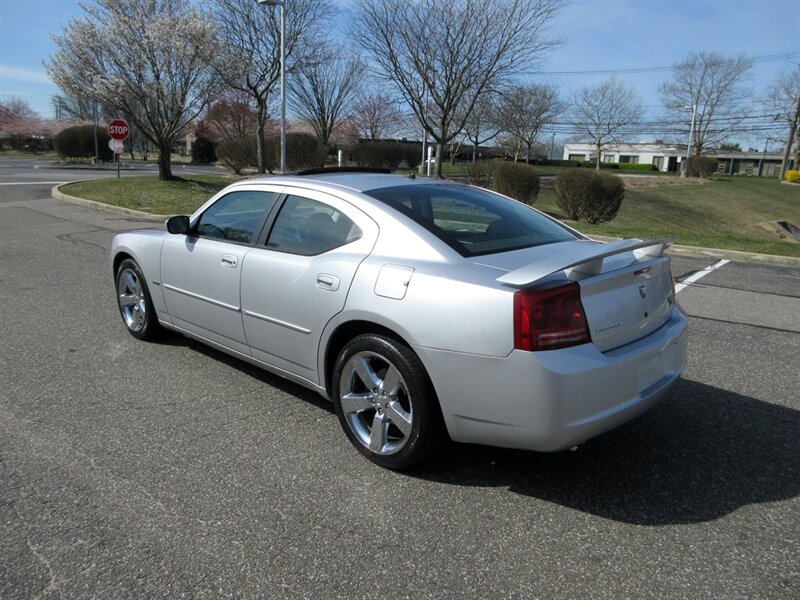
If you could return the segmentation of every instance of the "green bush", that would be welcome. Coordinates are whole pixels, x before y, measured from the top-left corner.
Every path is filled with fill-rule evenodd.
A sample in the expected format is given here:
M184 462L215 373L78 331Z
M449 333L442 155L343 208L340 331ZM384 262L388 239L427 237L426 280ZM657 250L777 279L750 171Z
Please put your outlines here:
M422 161L422 145L414 143L404 143L400 145L403 149L404 160L409 169L416 169Z
M214 141L208 138L202 137L197 137L192 145L191 152L191 157L192 163L212 163L217 161Z
M286 135L286 162L287 170L292 171L320 167L324 166L328 153L327 147L320 143L317 138L313 135L305 133L291 133ZM276 138L274 142L275 156L279 163L280 151L280 139Z
M570 219L595 224L612 220L616 215L624 198L624 182L617 176L584 169L569 169L561 172L555 178L554 186L558 205L567 215Z
M495 161L491 160L482 160L468 163L464 168L464 172L466 179L469 184L487 188L491 187L491 182L495 168Z
M654 164L642 163L627 163L623 162L618 164L618 168L622 170L633 171L652 171L657 169Z
M568 160L547 160L542 162L543 165L555 166L566 167L578 167L582 166L582 161Z
M523 163L497 161L494 167L494 188L497 192L516 199L522 202L531 204L535 201L540 189L539 175L535 168Z
M686 169L688 176L704 178L717 172L719 162L716 158L705 156L692 156L687 161Z
M82 157L89 158L93 157L95 152L94 137L94 129L92 125L83 125L65 128L53 140L54 149L61 158L72 157ZM97 127L97 137L99 157L104 162L112 161L114 157L113 151L108 146L110 136L105 128Z
M224 141L219 143L216 148L216 154L217 158L230 168L233 169L236 174L240 174L243 168L257 165L257 150L256 137ZM267 154L269 156L274 154L268 151ZM267 144L268 150L272 147Z
M351 156L358 166L363 166L397 168L405 160L413 160L411 154L405 147L406 145L395 142L373 141L356 144L351 149ZM416 164L418 165L421 159L421 148L419 149L420 155L417 159Z

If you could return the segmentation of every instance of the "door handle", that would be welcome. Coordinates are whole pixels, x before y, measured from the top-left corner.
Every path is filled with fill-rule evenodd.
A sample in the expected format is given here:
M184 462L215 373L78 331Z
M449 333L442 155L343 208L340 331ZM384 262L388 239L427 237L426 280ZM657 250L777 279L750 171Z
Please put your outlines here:
M338 277L328 274L319 274L316 280L316 284L318 288L330 291L334 291L338 290L340 281Z
M237 257L233 255L224 254L221 258L221 266L229 268L236 268L237 264Z

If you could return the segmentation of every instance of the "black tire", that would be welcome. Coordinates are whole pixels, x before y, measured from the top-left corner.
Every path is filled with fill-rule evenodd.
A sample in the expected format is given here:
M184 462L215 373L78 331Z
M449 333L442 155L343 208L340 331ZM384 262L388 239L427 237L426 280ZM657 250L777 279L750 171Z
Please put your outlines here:
M158 320L144 275L136 262L131 259L125 259L119 265L115 278L118 308L124 324L131 335L141 340L151 341L159 337L164 332Z
M395 470L404 469L428 459L449 440L433 386L417 356L406 346L390 338L374 334L364 334L353 339L342 349L334 366L332 388L336 411L341 425L349 440L364 456L382 467Z

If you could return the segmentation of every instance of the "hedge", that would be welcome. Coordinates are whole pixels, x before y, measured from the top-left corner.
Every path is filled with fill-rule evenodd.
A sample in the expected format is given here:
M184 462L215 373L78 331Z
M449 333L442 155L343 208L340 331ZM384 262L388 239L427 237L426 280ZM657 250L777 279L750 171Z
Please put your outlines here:
M250 138L231 140L221 142L217 145L216 150L217 158L230 168L233 169L236 174L240 174L246 166L257 166L257 146L255 137ZM268 151L273 147L267 144L268 155L274 154Z
M554 186L558 205L567 215L570 219L595 224L612 220L616 215L624 198L624 184L621 178L617 176L585 169L569 169L561 172L555 177Z
M540 186L539 175L534 167L523 163L499 161L494 165L494 187L495 191L525 203L533 204L539 192Z
M93 125L80 125L66 128L56 135L53 141L54 149L61 158L74 157L90 158L95 156L94 129ZM105 128L97 127L97 145L100 159L105 162L113 161L114 154L108 145L110 136Z
M214 141L208 138L202 137L197 137L192 145L191 152L191 157L192 163L212 163L217 161Z
M687 175L694 177L704 178L712 174L717 172L719 163L716 158L705 156L691 156L686 162Z

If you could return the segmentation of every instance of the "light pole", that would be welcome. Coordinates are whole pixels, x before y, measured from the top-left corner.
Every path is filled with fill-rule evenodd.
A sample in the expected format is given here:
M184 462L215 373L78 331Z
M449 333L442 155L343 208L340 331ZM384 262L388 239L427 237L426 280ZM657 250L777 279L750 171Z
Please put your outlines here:
M687 147L686 160L681 171L681 177L688 177L688 162L693 141L693 137L695 121L697 106L697 104L692 104L694 105L683 107L687 109L692 107L692 116L690 129L689 140Z
M550 150L549 159L553 160L554 145L554 141L556 133L552 133Z
M286 0L258 0L259 5L280 6L280 107L281 116L280 123L280 174L286 173L286 113L285 90L285 24Z

